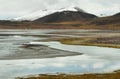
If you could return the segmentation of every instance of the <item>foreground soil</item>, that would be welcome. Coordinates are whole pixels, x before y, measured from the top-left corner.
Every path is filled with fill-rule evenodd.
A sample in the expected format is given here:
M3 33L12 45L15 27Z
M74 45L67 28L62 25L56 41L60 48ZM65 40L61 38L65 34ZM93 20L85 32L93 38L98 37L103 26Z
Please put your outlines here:
M111 73L97 74L90 74L76 75L68 75L64 74L54 75L50 75L44 74L40 75L37 77L21 78L20 77L15 79L120 79L120 72L113 72L115 73Z

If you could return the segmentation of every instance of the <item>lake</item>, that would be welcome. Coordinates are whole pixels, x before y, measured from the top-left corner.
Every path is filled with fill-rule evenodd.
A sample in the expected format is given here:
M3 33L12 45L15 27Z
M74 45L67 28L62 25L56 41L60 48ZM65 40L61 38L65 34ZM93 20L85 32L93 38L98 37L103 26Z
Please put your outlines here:
M26 43L28 44L41 45L46 46L49 48L57 49L61 50L65 52L73 52L82 53L82 55L69 56L57 57L38 58L30 59L32 58L22 59L14 59L14 58L9 60L7 59L1 59L0 62L0 79L13 79L16 77L23 76L46 73L50 74L53 73L75 73L73 74L81 73L79 74L87 73L112 72L112 71L120 69L120 49L114 48L101 47L93 46L83 46L69 45L61 44L61 43L57 41L53 41L45 42L41 41L55 36L58 37L69 37L74 36L75 38L75 35L67 34L57 34L59 32L67 32L71 33L75 31L77 31L77 33L76 37L77 37L81 36L77 34L81 33L85 33L89 31L87 30L0 30L0 58L1 58L12 55L14 54L23 52L24 54L23 50L25 50L25 52L34 52L34 50L32 49L25 49L21 48L22 44ZM89 32L95 32L98 30L92 30ZM50 32L54 32L55 34L54 34Z

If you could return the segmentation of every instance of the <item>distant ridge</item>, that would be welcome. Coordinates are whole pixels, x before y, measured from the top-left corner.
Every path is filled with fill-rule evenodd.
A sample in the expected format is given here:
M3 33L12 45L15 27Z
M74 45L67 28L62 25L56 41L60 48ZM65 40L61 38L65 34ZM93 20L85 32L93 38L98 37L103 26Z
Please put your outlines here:
M102 25L109 25L113 26L111 25L120 26L120 12L116 14L111 16L105 17L95 19L90 23L92 24L99 25L97 26Z

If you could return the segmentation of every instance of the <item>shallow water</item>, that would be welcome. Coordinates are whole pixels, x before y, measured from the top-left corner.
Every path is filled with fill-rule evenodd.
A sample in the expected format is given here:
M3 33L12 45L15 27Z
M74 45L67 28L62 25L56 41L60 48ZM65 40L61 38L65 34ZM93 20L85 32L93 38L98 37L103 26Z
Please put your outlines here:
M37 44L44 45L48 46L52 48L59 49L63 50L76 52L83 53L83 55L75 56L59 57L53 58L35 59L29 59L11 60L0 60L0 79L13 79L16 77L21 76L19 77L24 76L32 74L49 73L55 73L59 72L64 73L85 73L104 72L108 72L120 69L120 61L119 63L120 57L120 49L103 47L91 46L83 46L69 45L65 45L55 41L51 42L37 42L37 40L42 40L47 38L39 37L34 37L31 35L37 35L46 34L46 36L48 32L54 32L52 31L42 31L38 30L30 31L22 31L18 30L13 32L14 31L10 31L6 30L8 31L1 31L0 34L0 57L3 56L16 53L16 51L21 50L19 47L20 45L24 43ZM23 34L30 35L32 36L22 36Z

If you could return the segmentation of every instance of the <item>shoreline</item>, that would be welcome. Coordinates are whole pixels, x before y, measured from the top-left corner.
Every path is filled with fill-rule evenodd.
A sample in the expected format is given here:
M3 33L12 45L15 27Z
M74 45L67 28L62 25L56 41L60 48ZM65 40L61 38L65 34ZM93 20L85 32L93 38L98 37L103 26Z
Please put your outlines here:
M120 41L120 37L118 37L119 38L118 41L116 41L115 37L112 37L110 39L107 39L107 37L102 37L102 38L99 38L97 37L97 38L92 38L92 37L83 37L83 38L68 38L68 39L65 39L63 38L63 39L59 39L57 41L59 41L60 43L62 43L62 44L66 44L66 45L78 45L79 46L79 45L85 45L85 46L98 46L98 47L108 47L108 48L120 48L119 41ZM110 40L111 41L111 39L113 39L112 42L110 42L109 44L105 42L108 42ZM116 44L117 42L118 44ZM114 38L114 39L113 39ZM107 39L107 40L106 39ZM115 41L114 41L115 40Z
M119 79L120 77L120 72L118 69L118 71L107 73L95 73L81 74L66 74L62 73L58 74L60 73L56 74L41 74L34 76L33 75L26 77L17 77L14 79Z

